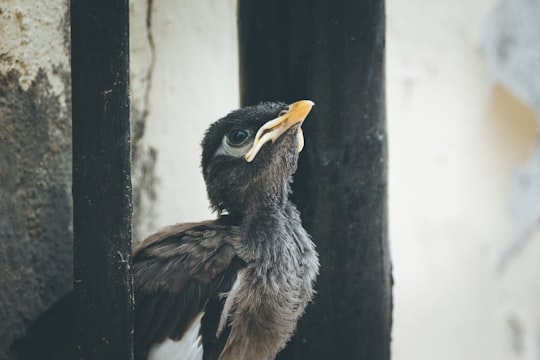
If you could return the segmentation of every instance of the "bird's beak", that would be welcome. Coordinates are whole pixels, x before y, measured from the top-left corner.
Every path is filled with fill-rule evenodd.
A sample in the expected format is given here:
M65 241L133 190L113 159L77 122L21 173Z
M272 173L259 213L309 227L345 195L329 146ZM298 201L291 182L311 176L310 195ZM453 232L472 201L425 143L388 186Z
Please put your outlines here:
M278 117L267 122L258 130L251 148L245 155L245 160L248 162L254 161L253 160L264 144L270 141L274 141L278 138L294 125L303 122L315 104L309 100L301 100L289 105L285 111ZM303 133L300 127L297 134L298 138L298 152L302 150L304 144Z

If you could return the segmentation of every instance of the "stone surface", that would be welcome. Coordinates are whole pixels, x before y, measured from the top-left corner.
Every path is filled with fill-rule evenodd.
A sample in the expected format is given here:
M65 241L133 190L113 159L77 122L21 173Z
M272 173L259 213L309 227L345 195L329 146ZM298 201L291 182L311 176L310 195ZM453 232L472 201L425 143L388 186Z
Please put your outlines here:
M23 333L29 322L71 288L71 267L72 247L70 186L71 182L71 130L67 111L60 109L67 106L53 92L46 71L40 70L25 90L20 83L21 73L15 70L0 75L0 164L0 359L7 358L7 349L12 340ZM65 70L61 70L67 86L69 82Z
M57 0L42 2L5 0L0 5L0 123L0 360L9 359L8 348L12 341L23 333L32 320L71 288L72 281L71 174L70 74L69 69L69 31L68 0Z

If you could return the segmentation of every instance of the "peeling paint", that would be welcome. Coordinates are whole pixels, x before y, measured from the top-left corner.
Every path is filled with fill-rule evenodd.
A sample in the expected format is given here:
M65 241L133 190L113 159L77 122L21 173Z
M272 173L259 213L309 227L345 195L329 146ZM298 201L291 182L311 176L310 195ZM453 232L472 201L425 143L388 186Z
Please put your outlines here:
M508 318L506 335L513 358L536 359L540 357L540 330L538 304L540 293L537 286L539 278L538 256L540 252L540 95L540 24L540 0L505 0L488 19L484 44L484 52L490 75L493 82L506 89L522 103L521 108L528 110L514 112L520 118L510 117L514 131L519 127L521 143L514 143L511 149L505 149L506 152L527 148L527 157L516 163L509 176L508 207L512 222L512 226L508 241L498 250L497 276L502 280L499 292L503 305L512 315Z
M538 141L537 136L540 124L537 121L536 114L532 108L519 99L507 88L501 84L496 84L492 90L488 115L488 118L491 124L490 128L493 132L498 150L498 156L511 166L515 167L526 162L534 153Z
M537 74L540 67L540 25L538 19L540 12L540 1L534 0L505 0L492 15L488 22L484 47L485 56L492 79L506 87L522 101L536 111L536 121L540 124L540 79ZM511 240L500 256L499 269L502 270L507 266L518 250L523 248L540 221L540 140L537 126L535 131L536 141L535 149L526 163L516 170L511 181L510 200L514 228Z

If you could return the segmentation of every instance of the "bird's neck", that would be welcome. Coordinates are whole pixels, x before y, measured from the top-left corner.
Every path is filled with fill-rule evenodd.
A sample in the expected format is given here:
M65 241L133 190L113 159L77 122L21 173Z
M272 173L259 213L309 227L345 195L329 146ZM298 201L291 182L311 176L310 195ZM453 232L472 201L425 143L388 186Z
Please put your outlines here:
M296 246L297 236L292 234L298 231L305 233L301 225L300 216L293 203L286 199L283 204L269 203L264 206L259 207L242 218L242 225L244 236L240 243L240 248L243 254L241 257L244 261L249 262L254 261L258 263L261 268L273 268L278 258L282 257L283 253Z
M252 191L248 191L244 197L244 201L242 205L241 214L244 217L249 217L254 214L262 214L283 213L290 204L288 197L290 192L290 182L288 179L274 183L270 186L265 186L263 190L255 185L255 187Z

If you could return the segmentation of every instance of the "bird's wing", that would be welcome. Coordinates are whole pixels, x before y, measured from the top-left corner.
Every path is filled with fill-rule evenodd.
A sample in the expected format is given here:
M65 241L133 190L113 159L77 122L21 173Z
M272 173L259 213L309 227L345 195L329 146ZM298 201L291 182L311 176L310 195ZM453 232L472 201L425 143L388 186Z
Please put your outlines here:
M133 264L135 299L135 354L144 358L153 344L167 339L178 340L182 338L186 331L205 310L209 303L212 308L208 314L216 312L214 319L204 318L202 332L212 328L214 335L218 326L222 305L221 294L229 291L236 279L238 270L242 265L242 261L238 258L230 243L233 237L238 236L238 229L221 220L179 225L170 227L146 240L134 253Z
M11 346L10 351L17 355L15 359L26 360L35 360L72 359L76 358L77 352L74 343L75 343L73 323L73 309L74 293L71 291L32 322L25 336L16 340Z

